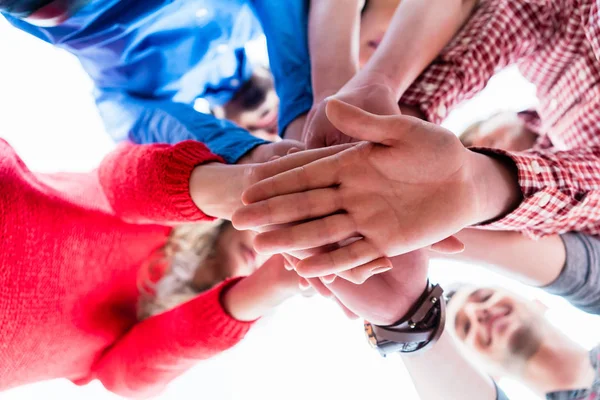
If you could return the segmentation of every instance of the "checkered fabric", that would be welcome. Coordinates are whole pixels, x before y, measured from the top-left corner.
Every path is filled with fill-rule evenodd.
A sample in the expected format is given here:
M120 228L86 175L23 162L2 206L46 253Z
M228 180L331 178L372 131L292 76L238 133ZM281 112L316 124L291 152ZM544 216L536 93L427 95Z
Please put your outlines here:
M599 4L594 0L483 0L461 31L403 96L400 103L419 107L430 121L440 123L452 108L482 90L494 73L510 64L517 64L524 76L536 85L541 122L538 132L547 138L553 146L538 146L526 152L511 153L493 149L476 150L509 156L516 163L524 200L518 208L501 219L481 226L488 229L519 230L531 237L539 237L548 234L579 231L596 235L600 233L600 62L600 25Z

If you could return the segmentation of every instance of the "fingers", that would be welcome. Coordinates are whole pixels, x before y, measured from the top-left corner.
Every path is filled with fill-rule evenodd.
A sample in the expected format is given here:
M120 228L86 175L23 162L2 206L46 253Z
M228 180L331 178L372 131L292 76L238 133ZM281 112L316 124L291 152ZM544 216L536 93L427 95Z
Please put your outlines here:
M346 280L355 284L361 284L374 275L383 273L388 271L392 269L392 265L390 260L386 257L382 257L352 269L340 272L336 275Z
M382 130L382 125L383 119L375 115L342 101L333 98L328 101L326 109L327 116L329 120L337 129L350 136L356 139L365 141L382 142L388 138L388 132Z
M339 195L336 188L325 188L274 197L257 203L251 204L238 211L233 219L233 223L236 229L257 229L265 226L277 224L285 224L314 218L332 214L342 210L341 205L342 198Z
M391 116L378 116L363 110L357 107L333 98L329 100L326 108L327 116L331 123L339 130L345 134L359 140L380 143L389 145L391 141L396 141L400 139L404 133L409 133L414 129L415 123L421 123L416 119L399 115Z
M254 247L256 251L262 254L272 254L317 248L329 244L336 243L340 241L356 235L356 227L354 221L346 214L336 214L324 218L304 223L298 225L285 227L278 230L261 233L257 235L254 241ZM321 276L325 274L312 275L307 277ZM363 262L370 261L374 258Z
M296 270L301 276L310 278L332 274L340 274L341 272L365 265L365 269L377 266L383 266L383 260L381 265L375 263L368 268L366 265L381 258L380 252L366 240L362 239L333 251L323 254L317 254L300 261L296 265ZM363 275L360 269L356 278L350 278L359 280Z
M294 152L283 157L261 164L255 166L251 171L252 176L251 178L252 182L257 182L281 173L310 163L317 160L336 154L353 146L353 144L346 144L342 145L334 146L318 149Z
M455 254L460 253L464 251L465 247L464 243L454 236L451 236L447 238L430 246L430 249L433 251L444 254Z
M306 279L306 280L318 294L322 296L327 298L331 298L333 296L331 292L323 282L317 278L308 278L310 279Z
M329 187L339 184L339 179L338 175L340 167L336 156L322 159L281 173L263 180L246 189L242 195L242 201L245 205L254 203L280 195L296 193L308 190ZM303 153L297 153L289 157L294 157ZM275 163L282 161L283 159L275 160Z

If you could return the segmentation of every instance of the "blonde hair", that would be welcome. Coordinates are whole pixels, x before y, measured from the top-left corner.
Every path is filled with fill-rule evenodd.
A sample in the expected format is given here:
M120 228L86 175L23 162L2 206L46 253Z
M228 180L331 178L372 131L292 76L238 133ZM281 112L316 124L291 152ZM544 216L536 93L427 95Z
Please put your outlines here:
M138 304L138 319L142 320L154 315L162 313L190 300L203 291L208 290L220 281L216 280L201 287L196 287L193 283L194 276L199 268L211 268L209 261L215 254L218 237L227 225L224 221L214 221L216 222L183 225L174 228L164 246L156 250L142 267L139 284L140 298ZM157 273L162 276L157 281L152 281L151 276ZM158 272L158 268L164 268Z

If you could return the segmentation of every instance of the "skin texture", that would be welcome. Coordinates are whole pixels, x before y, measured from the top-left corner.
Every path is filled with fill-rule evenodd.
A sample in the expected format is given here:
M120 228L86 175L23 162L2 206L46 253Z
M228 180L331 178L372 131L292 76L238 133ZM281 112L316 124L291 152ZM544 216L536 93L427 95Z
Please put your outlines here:
M338 127L359 140L370 139L338 154L281 174L254 185L244 193L243 201L249 205L233 214L234 225L241 229L263 229L269 225L308 221L294 226L286 226L259 235L254 243L258 251L270 254L315 248L358 237L358 241L300 261L295 269L304 277L321 276L348 270L383 257L391 257L448 240L450 236L469 225L495 218L511 210L519 200L520 192L512 171L495 160L467 150L453 134L438 126L404 116L379 117L338 101L329 101L328 117ZM462 250L462 244L456 240L445 250Z

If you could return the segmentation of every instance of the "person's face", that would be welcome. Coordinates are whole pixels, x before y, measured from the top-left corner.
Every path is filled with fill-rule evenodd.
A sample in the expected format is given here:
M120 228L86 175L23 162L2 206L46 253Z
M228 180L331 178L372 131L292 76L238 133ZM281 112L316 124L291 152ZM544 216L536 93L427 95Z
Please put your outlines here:
M268 256L261 255L255 252L253 246L253 240L256 235L253 231L238 231L229 223L227 223L216 242L216 258L223 277L246 276L251 274L266 262Z
M278 115L279 99L274 89L273 79L270 71L265 68L257 68L251 77L236 94L233 99L226 104L223 108L223 117L250 131L253 135L267 140L274 141L279 140L278 131Z
M481 124L472 140L472 145L478 147L498 148L510 151L522 151L532 148L538 136L526 128L521 120L514 114L509 114L503 113L489 119Z
M389 26L395 11L401 0L367 0L361 18L359 59L360 67L363 67L373 54L381 42Z
M452 299L448 307L449 323L453 325L457 338L471 350L481 357L492 373L513 374L533 356L540 346L543 330L549 327L543 316L543 310L538 304L522 298L508 291L497 288L472 288L460 289Z

